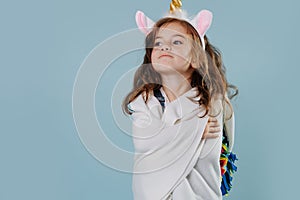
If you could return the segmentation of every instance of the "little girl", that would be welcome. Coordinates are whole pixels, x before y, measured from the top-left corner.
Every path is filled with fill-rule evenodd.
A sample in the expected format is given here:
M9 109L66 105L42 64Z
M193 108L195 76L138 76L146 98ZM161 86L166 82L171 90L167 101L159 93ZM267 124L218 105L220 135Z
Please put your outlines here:
M153 27L147 34L144 61L135 73L133 89L124 100L123 107L124 111L132 116L133 121L132 132L135 150L133 182L133 194L135 200L163 200L167 199L182 200L222 200L221 183L220 153L222 146L222 139L223 119L229 130L229 148L232 149L233 143L233 124L234 120L233 111L227 95L229 85L226 79L220 53L217 49L210 44L206 36L201 39L201 34L191 23L186 20L173 17L165 17L156 22Z

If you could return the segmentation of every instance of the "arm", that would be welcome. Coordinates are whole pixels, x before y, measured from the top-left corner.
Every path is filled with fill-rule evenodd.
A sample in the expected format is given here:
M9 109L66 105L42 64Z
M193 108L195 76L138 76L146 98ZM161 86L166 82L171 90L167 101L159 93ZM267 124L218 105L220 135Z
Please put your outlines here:
M184 131L185 133L182 123L187 124L186 120L190 121L189 119L195 118L195 122L194 129L189 131L191 132L195 131L198 124L199 119L196 115L201 111L197 110L191 109L187 103L185 108L190 108L191 112L183 116L179 115L180 111L177 106L169 106L165 111L162 118L161 113L161 108L160 104L155 103L154 105L151 101L146 104L140 94L134 101L130 103L130 109L134 111L132 114L132 131L133 141L135 146L135 150L139 152L146 152L156 147L160 147L164 145L173 139L178 131ZM201 127L202 131L199 131L202 137L207 120L206 116L205 118L201 119ZM210 128L210 131L216 131L215 125L216 121L212 121L212 128ZM209 129L207 129L207 133L210 133ZM197 108L198 105L194 106Z
M230 105L227 104L225 104L224 109L225 109L224 112L225 119L223 120L225 121L224 124L225 127L227 132L227 135L229 143L229 151L232 151L234 143L235 125L235 117L233 109L230 108L231 105L232 108L232 106L229 99L229 101ZM232 114L231 112L232 110Z
M166 141L166 134L164 135L160 134L163 129L165 129L164 124L160 118L160 117L154 115L154 113L159 113L154 110L156 109L160 109L159 105L151 108L151 111L144 101L144 100L141 94L132 102L128 105L133 112L131 116L132 118L132 134L135 151L139 153L143 153L151 151L156 146L162 145L163 142Z

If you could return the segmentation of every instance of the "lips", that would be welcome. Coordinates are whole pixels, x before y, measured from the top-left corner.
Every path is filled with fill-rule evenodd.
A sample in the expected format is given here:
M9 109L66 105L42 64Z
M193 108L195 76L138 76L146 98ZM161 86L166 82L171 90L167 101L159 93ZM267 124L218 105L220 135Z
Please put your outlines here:
M158 57L161 58L166 57L173 58L173 56L169 54L162 54Z

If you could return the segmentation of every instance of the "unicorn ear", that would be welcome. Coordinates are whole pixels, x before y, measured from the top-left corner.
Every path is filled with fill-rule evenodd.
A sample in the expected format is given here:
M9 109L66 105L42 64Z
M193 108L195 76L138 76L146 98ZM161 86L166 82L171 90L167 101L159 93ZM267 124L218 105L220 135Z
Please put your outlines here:
M199 34L203 48L204 51L205 49L205 42L204 37L212 22L212 20L213 16L211 12L207 10L201 10L197 15L191 22L191 23L197 30Z
M151 30L154 24L154 22L149 18L141 11L137 11L136 14L136 22L138 27L143 33L147 35Z
M201 10L197 15L192 21L192 23L197 30L200 36L200 37L204 37L205 34L209 28L212 22L212 20L213 16L211 12L207 10Z

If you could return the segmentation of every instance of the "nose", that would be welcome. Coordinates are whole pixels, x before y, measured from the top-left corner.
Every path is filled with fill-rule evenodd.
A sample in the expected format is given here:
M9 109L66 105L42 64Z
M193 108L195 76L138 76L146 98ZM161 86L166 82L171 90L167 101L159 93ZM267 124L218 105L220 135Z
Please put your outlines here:
M168 45L164 45L162 46L161 47L161 51L167 51L171 50L170 46Z

